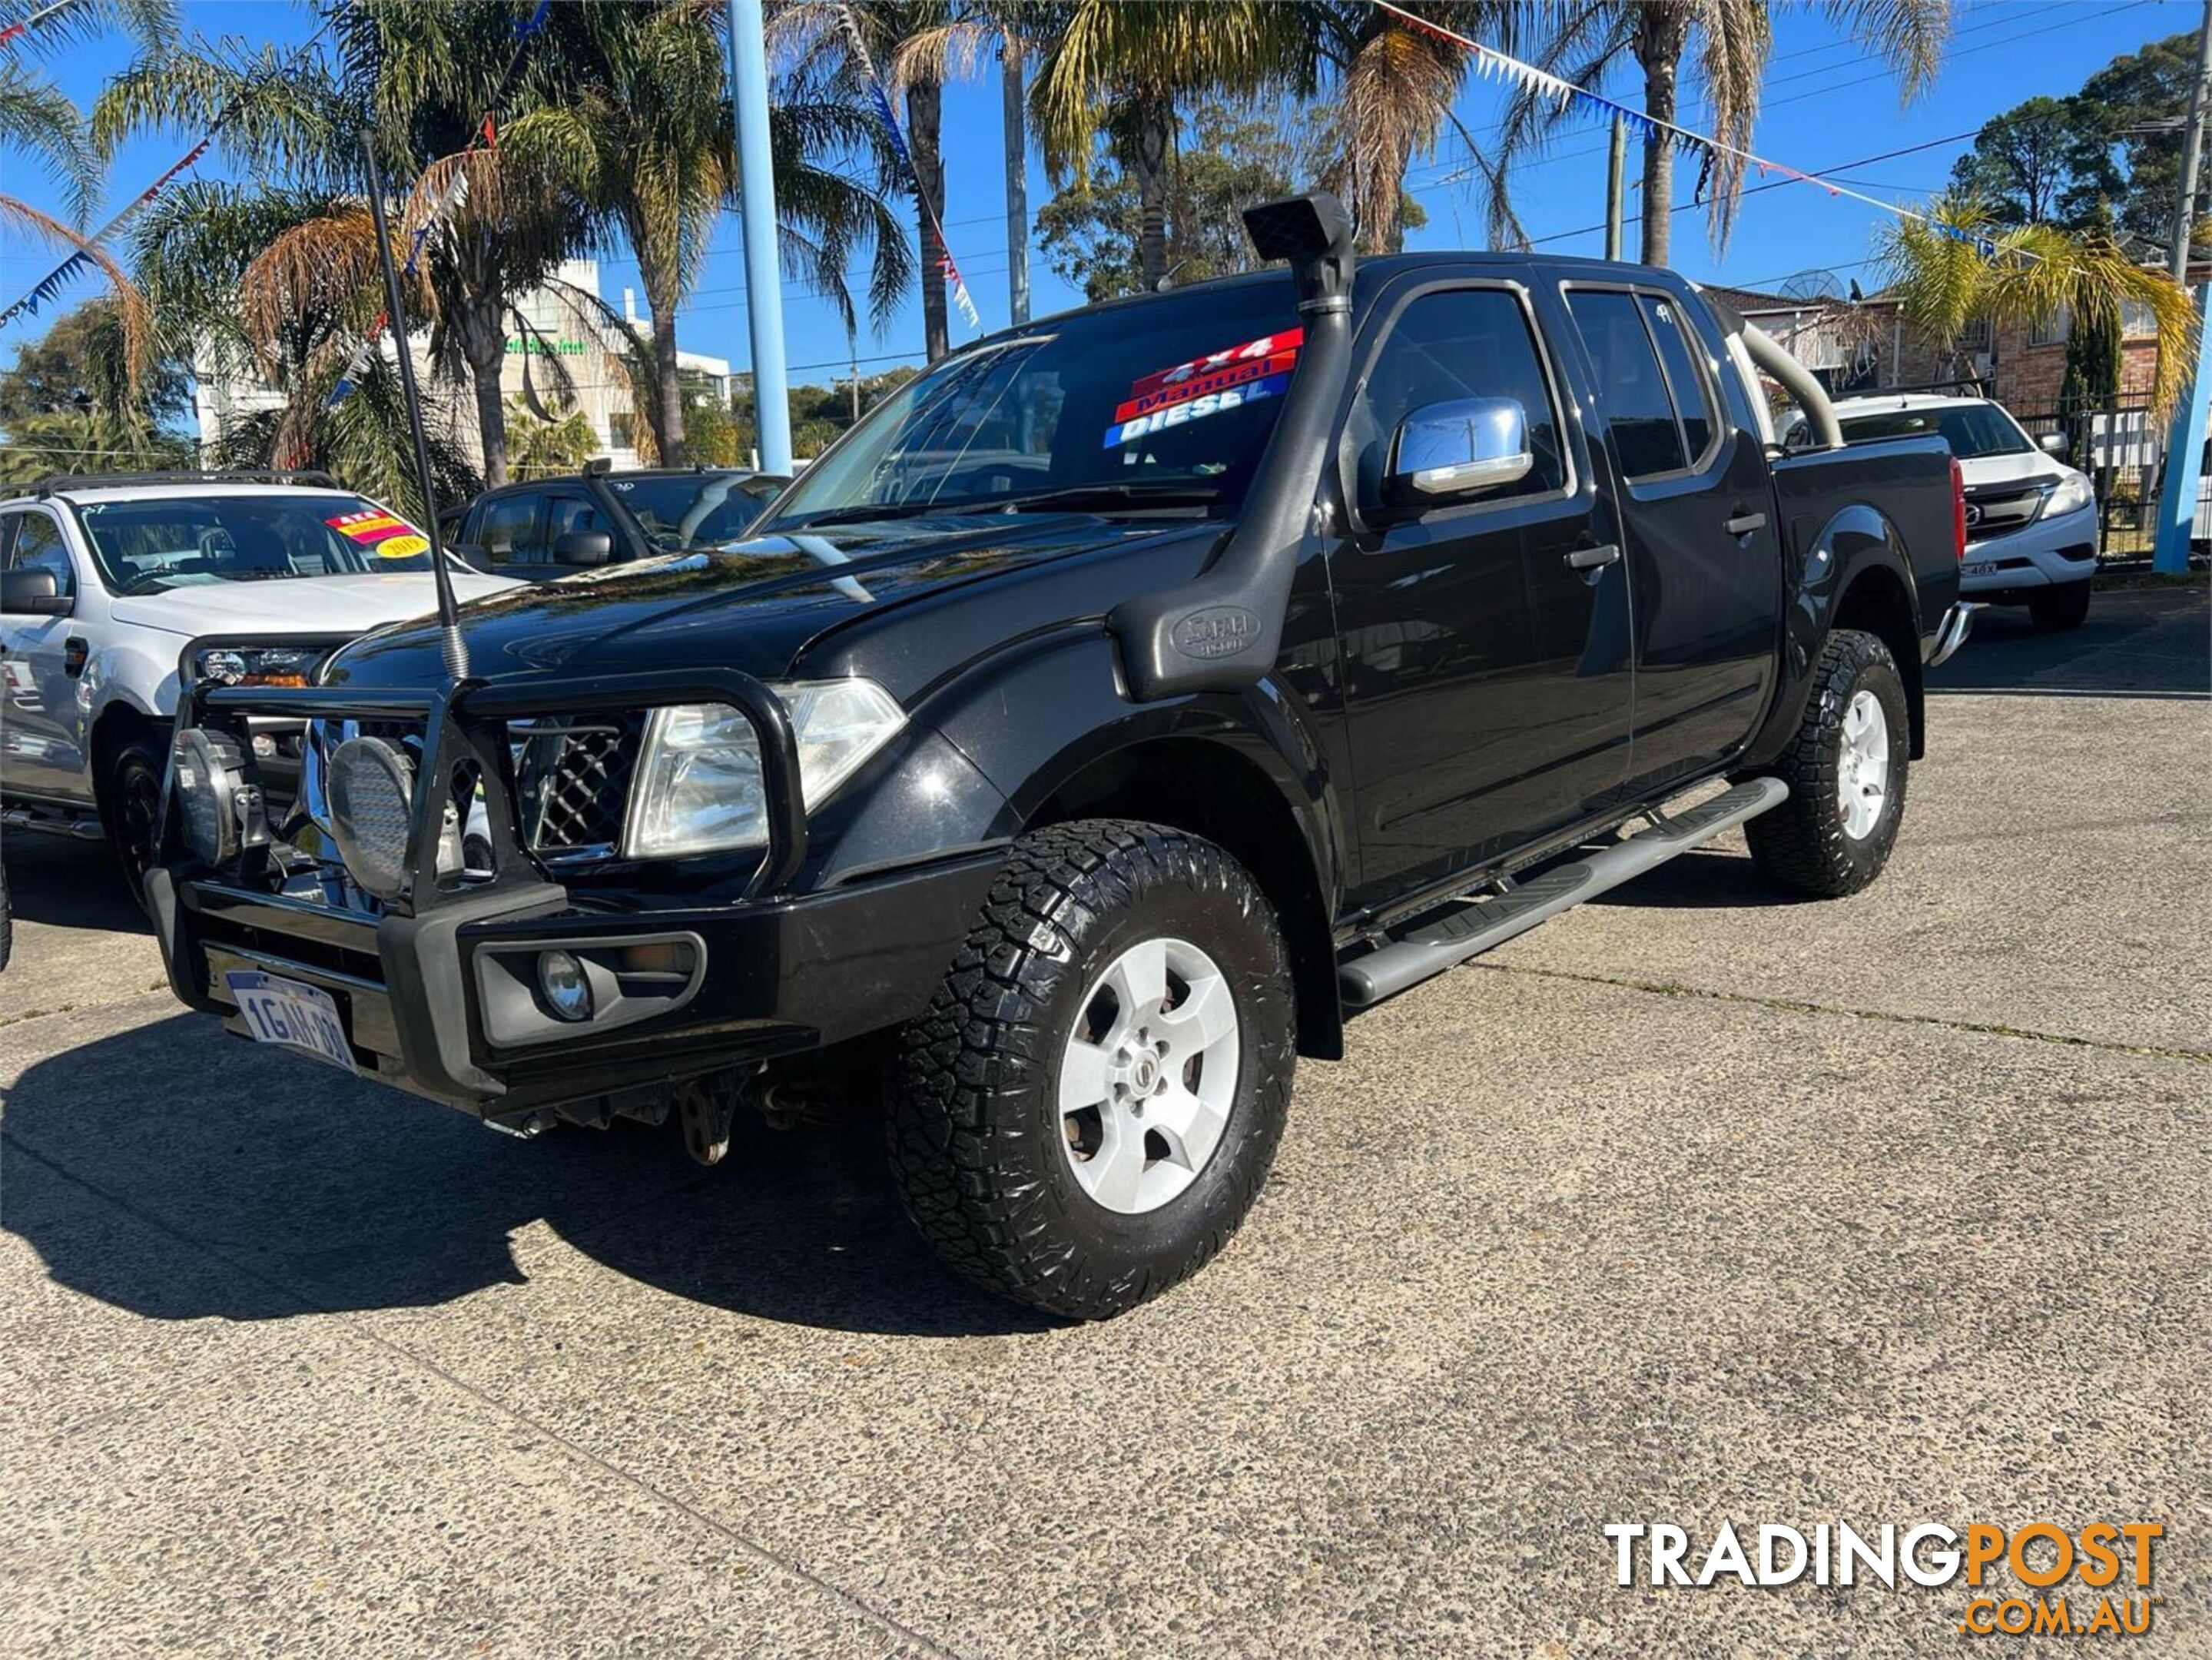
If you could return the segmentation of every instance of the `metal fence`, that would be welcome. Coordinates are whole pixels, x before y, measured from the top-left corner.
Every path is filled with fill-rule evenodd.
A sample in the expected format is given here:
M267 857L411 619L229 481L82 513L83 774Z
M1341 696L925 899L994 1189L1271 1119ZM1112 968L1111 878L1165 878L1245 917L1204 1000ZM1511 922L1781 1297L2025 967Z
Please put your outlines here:
M2052 432L2064 435L2069 444L2063 459L2092 476L2099 504L2100 564L2116 566L2147 563L2152 556L2156 515L2163 479L2168 426L2146 405L2083 406L2015 417L2029 435L2038 440Z

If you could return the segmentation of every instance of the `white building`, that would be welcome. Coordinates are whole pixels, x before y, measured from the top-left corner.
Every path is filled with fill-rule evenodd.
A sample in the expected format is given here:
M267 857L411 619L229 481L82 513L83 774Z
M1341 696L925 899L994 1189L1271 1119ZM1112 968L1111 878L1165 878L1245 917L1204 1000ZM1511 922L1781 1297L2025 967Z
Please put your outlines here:
M524 395L526 367L538 400L557 417L572 406L590 420L597 441L596 453L620 469L641 465L635 438L640 424L630 376L620 359L621 337L591 302L601 298L597 260L564 261L554 283L524 296L517 308L530 325L528 331L509 335L501 388L509 399ZM233 421L283 405L283 394L248 373L224 373L195 365L195 408L202 444L210 450ZM447 429L459 446L481 464L472 387L467 383L437 380L428 373L428 329L419 329L410 338L428 417ZM679 367L726 402L732 385L729 362L679 349ZM638 310L634 289L624 288L621 312L640 337L649 337L650 317Z

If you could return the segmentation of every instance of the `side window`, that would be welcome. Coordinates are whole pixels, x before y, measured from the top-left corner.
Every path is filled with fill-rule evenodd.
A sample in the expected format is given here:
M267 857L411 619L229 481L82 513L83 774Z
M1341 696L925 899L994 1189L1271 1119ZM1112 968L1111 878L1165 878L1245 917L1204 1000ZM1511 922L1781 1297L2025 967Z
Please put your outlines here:
M1702 363L1698 361L1698 348L1674 301L1664 295L1641 295L1638 301L1662 360L1682 425L1685 446L1693 466L1703 463L1719 428L1711 384Z
M542 562L547 558L545 540L538 530L544 497L537 492L524 492L495 499L484 504L474 540L498 562Z
M76 574L58 525L44 513L30 512L12 516L16 520L15 533L8 557L9 569L51 570L54 573L60 595L73 598L76 590Z
M1358 497L1364 512L1374 513L1382 504L1382 482L1398 426L1408 415L1429 404L1471 398L1510 396L1524 409L1533 465L1523 479L1484 494L1484 502L1544 494L1564 489L1567 477L1558 409L1523 308L1514 292L1496 288L1440 290L1420 295L1400 313L1374 362L1352 412L1349 437L1355 447Z
M1567 303L1595 368L1602 410L1622 471L1632 480L1684 469L1689 464L1682 434L1660 362L1643 320L1636 295L1623 292L1570 289Z

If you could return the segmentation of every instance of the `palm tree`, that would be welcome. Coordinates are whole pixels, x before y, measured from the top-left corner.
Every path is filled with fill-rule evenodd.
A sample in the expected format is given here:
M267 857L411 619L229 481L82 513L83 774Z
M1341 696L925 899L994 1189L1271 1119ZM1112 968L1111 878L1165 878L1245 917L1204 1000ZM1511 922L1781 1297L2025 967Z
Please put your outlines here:
M356 352L378 303L375 291L348 278L297 304L247 303L247 284L266 252L301 230L360 210L352 197L310 190L262 190L195 179L156 200L132 228L133 264L157 313L163 347L191 362L202 383L264 385L283 400L276 407L228 415L208 463L219 465L312 467L329 471L351 487L420 515L427 512L416 477L410 432L394 368L380 354L371 359L353 394L333 406L330 396L333 381ZM465 501L483 487L446 410L434 400L425 411L438 502Z
M364 296L353 308L374 318L377 264L361 197L370 180L358 143L364 130L404 192L399 234L421 228L458 171L467 174L467 198L426 241L423 270L434 319L431 338L434 368L472 383L486 476L495 484L507 477L502 378L510 317L520 297L538 285L587 234L583 200L530 158L472 146L498 92L527 8L504 0L318 0L331 44L289 59L210 46L143 58L108 85L94 109L94 137L109 148L135 130L204 125L212 108L228 112L218 141L243 171L295 178L346 198L277 239L245 277L242 291L270 331L282 323L285 309L319 307L339 292ZM525 112L543 89L527 75L505 115Z
M720 27L726 9L708 0L585 0L555 11L548 68L565 90L509 124L502 141L510 152L533 155L579 192L603 225L620 232L636 260L652 316L650 347L633 339L628 356L645 371L643 408L664 465L684 465L687 458L676 314L697 277L717 215L736 192L737 170ZM871 149L874 124L857 107L782 102L771 111L769 129L785 259L854 320L846 272L873 247L872 309L887 315L908 277L907 255L894 218L880 198L825 159ZM601 317L602 331L623 340L630 331Z
M1737 152L1751 148L1771 39L1770 0L1583 0L1550 10L1545 39L1532 58L1537 66L1577 86L1595 88L1622 61L1632 58L1643 75L1643 111L1656 120L1678 123L1680 69L1693 46L1705 93L1708 134ZM1927 88L1937 70L1951 24L1952 0L1822 0L1820 8L1835 24L1888 62L1908 101ZM1526 240L1507 192L1512 162L1539 148L1565 112L1548 94L1522 89L1513 97L1488 163L1492 236L1516 244ZM1642 175L1642 258L1648 264L1666 265L1671 248L1674 145L1657 135L1644 141ZM1740 155L1711 151L1709 214L1716 247L1724 247L1741 194L1745 165Z
M1031 106L1048 167L1057 183L1082 170L1098 137L1108 134L1121 149L1137 180L1140 204L1139 268L1147 289L1158 287L1168 276L1167 221L1180 102L1196 92L1250 95L1269 87L1297 88L1311 73L1310 21L1304 8L1257 0L1218 0L1201 5L1115 0L1064 0L1036 6L1031 30L1044 43L1031 93Z
M0 149L18 152L42 167L64 199L70 220L46 212L11 192L0 192L0 220L49 246L82 255L105 276L116 298L132 380L143 374L152 362L152 319L143 297L116 260L82 228L99 196L104 176L100 155L88 137L81 115L69 98L33 69L35 62L112 26L125 28L149 49L156 49L174 33L172 0L80 0L65 10L14 4L0 4L0 27L24 24L44 11L44 20L16 34L0 55Z
M1901 219L1882 234L1878 251L1893 294L1902 301L1906 320L1938 341L1954 341L1970 322L1986 318L1993 327L2045 323L2069 313L2075 327L2116 333L2124 305L2140 304L2154 318L2159 350L2152 402L2160 412L2170 410L2187 380L2201 324L2191 295L2162 267L2137 265L2106 230L2096 227L2078 234L2045 225L2008 227L1999 224L1989 207L1970 196L1954 193L1936 198L1923 220Z
M933 362L950 350L943 224L945 190L941 136L942 93L946 79L968 71L988 29L981 16L957 9L953 0L779 0L770 16L770 37L795 58L790 82L793 95L816 106L866 112L872 106L877 86L903 104L906 155L902 164L889 149L878 152L879 180L886 190L902 185L909 188L914 204L927 356Z

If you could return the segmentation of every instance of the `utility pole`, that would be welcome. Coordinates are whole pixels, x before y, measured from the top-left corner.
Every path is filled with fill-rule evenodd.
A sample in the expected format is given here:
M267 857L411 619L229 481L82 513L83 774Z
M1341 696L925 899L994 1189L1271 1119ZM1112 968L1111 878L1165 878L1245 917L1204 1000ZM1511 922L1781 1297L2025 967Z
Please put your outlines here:
M1618 261L1621 257L1625 210L1626 146L1627 133L1624 119L1617 114L1612 121L1605 240L1605 258Z
M2196 199L2208 116L2207 103L2212 101L2212 0L2206 0L2204 15L2200 24L2197 73L2192 93L2184 149L2179 194L2172 238L2172 275L2178 284L2186 284Z
M762 0L727 0L729 71L740 173L740 210L755 410L760 466L766 471L787 476L793 471L782 319L773 170L769 147L769 96Z
M1026 137L1022 52L1019 40L1010 33L1003 37L1001 52L1010 313L1012 323L1018 327L1030 320L1027 235L1026 185Z

